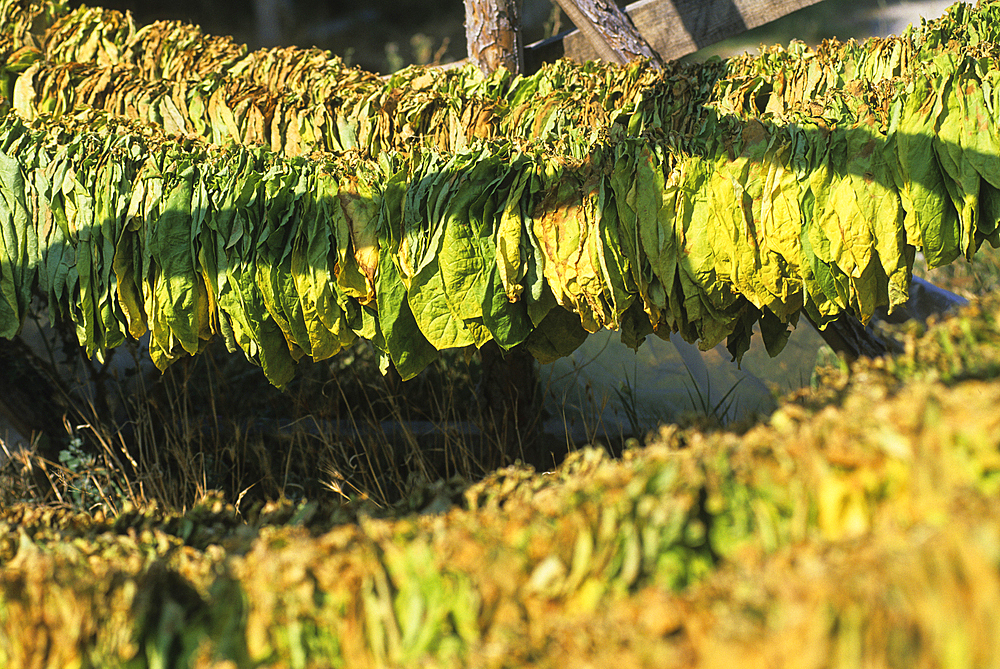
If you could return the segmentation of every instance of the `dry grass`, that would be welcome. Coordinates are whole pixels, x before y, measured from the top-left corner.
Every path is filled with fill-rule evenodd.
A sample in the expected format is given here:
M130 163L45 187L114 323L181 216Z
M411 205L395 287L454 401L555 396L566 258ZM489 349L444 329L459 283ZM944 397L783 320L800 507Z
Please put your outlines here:
M79 380L77 397L69 398L75 415L64 420L66 432L57 462L43 457L33 448L11 452L0 472L0 494L5 502L26 500L118 514L126 503L139 509L153 503L182 512L214 493L237 505L258 501L331 497L368 500L383 506L404 502L411 491L437 480L478 480L490 470L511 463L502 453L506 435L494 431L478 400L478 361L460 352L448 353L420 377L406 383L380 374L369 344L361 342L330 360L321 362L302 361L297 378L282 392L270 386L254 366L218 345L196 357L180 361L161 375L155 370L135 375L127 385L108 377L99 388ZM550 451L566 451L565 443L555 443ZM113 407L120 407L122 416L116 423Z

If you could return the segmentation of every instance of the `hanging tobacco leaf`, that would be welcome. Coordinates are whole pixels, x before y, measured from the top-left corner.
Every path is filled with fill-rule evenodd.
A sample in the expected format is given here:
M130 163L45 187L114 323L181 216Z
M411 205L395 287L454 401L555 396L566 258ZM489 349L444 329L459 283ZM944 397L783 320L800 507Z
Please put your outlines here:
M152 358L161 366L198 351L216 334L257 362L278 386L289 380L300 357L326 358L358 337L369 337L405 378L417 373L444 348L482 345L492 338L505 349L523 343L543 361L570 353L588 332L612 327L633 347L649 334L678 334L707 348L724 340L736 358L746 350L757 322L770 352L778 353L802 310L822 326L849 308L863 318L906 301L911 266L918 250L932 267L972 255L982 242L1000 243L1000 135L996 121L1000 51L993 41L997 4L983 2L888 39L766 49L761 54L703 65L646 66L556 63L529 77L409 67L384 79L350 68L318 50L276 49L255 52L178 22L138 27L118 12L32 4L26 14L0 3L10 27L0 39L3 83L12 109L0 123L0 332L9 337L20 328L33 285L48 293L53 314L73 319L82 345L94 356L150 329ZM23 27L29 15L49 28L39 41Z

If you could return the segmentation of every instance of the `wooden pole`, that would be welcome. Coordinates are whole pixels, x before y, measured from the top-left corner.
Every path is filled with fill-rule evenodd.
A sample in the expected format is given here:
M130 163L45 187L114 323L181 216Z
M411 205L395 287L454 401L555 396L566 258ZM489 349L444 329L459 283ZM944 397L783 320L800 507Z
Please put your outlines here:
M660 57L639 32L625 13L612 0L554 0L587 39L601 60L612 63L625 64L637 58L647 58L658 67L662 65Z
M481 373L480 400L487 429L496 435L498 452L480 453L480 463L488 469L508 464L515 459L537 460L533 451L537 440L539 413L538 385L534 359L523 345L504 351L492 340L480 347ZM466 14L466 30L469 59L476 63L485 75L503 66L515 74L523 72L523 48L521 40L519 0L465 0Z
M637 33L641 34L663 61L674 60L722 40L759 26L821 1L821 0L640 0L625 7L624 11ZM531 72L545 62L550 62L565 57L578 62L582 62L600 57L589 36L579 29L525 46L525 62Z

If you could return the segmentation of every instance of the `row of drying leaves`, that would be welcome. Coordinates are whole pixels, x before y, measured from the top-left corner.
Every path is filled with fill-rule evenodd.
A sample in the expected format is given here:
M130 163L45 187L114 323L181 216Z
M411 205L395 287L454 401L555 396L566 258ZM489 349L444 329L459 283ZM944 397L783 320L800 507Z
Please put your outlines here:
M996 446L1000 385L993 381L1000 366L1000 300L993 296L908 341L905 354L892 361L863 362L849 375L831 370L819 394L804 393L742 436L665 428L654 446L611 460L595 449L575 452L558 470L543 475L511 467L469 487L439 483L410 509L429 511L394 520L388 510L286 502L255 506L239 518L232 507L211 498L183 515L146 507L108 518L63 509L15 506L0 514L0 661L6 666L441 666L511 667L532 666L831 666L939 666L957 655L971 666L987 665L998 653L1000 529L995 510L1000 468Z
M88 353L99 356L125 339L151 330L150 353L161 368L218 335L261 365L273 384L286 384L303 354L324 359L360 336L370 340L406 379L421 371L444 348L479 346L492 339L505 349L522 343L543 362L568 354L599 327L621 330L623 342L635 347L648 335L677 332L707 348L725 339L735 357L743 354L758 321L769 352L778 353L802 310L822 326L850 307L865 321L881 306L905 302L914 254L921 249L932 268L972 254L984 240L1000 243L1000 138L995 120L1000 91L994 35L999 5L957 6L945 17L895 39L770 50L755 57L654 71L639 63L621 67L556 63L529 77L409 68L384 79L351 68L317 50L277 49L254 52L185 24L163 22L137 28L127 15L98 9L67 11L56 3L5 2L1 81L11 110L0 123L0 219L5 269L0 278L0 336L18 331L36 283L48 294L52 309L73 319Z

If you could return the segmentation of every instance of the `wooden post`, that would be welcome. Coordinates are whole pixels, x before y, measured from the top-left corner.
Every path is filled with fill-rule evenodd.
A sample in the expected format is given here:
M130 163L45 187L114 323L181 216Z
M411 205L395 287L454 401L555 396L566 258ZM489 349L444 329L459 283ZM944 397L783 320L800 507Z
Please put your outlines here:
M628 5L624 10L636 32L642 35L663 61L674 60L706 46L777 19L822 0L640 0ZM525 64L529 71L534 71L544 62L550 62L564 57L581 62L601 57L583 30L567 32L525 47Z
M523 72L523 47L520 29L520 13L519 0L465 0L467 46L469 59L476 63L484 74L488 74L503 66L515 75Z
M496 434L499 453L484 453L480 455L481 463L489 469L508 464L518 457L532 459L532 448L537 440L539 401L534 358L522 345L505 352L492 340L479 349L482 366L480 397L486 429ZM523 48L521 39L519 0L465 0L467 45L470 60L477 63L483 73L488 74L501 66L516 74L523 72Z
M660 57L638 31L629 18L612 0L554 0L584 35L602 60L612 63L625 64L637 58L647 58L658 66L662 65Z

